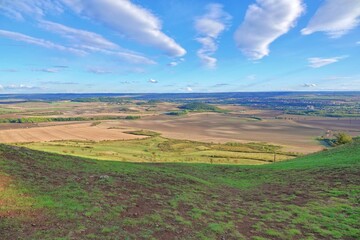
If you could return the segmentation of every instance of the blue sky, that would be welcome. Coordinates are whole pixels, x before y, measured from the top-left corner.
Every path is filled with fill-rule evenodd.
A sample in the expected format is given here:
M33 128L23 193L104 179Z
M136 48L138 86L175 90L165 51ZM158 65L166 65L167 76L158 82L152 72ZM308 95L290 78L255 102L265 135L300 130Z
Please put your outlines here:
M228 0L218 1L196 0L159 0L155 1L137 0L0 0L0 93L112 92L213 92L236 91L304 91L329 90L360 90L360 0Z

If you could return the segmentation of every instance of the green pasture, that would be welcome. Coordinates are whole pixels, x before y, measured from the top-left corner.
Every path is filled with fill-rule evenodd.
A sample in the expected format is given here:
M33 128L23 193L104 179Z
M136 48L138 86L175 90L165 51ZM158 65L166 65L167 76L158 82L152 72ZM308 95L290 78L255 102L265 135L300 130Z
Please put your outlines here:
M26 143L22 145L32 149L81 157L87 157L102 160L108 160L128 162L172 162L195 163L241 164L250 165L264 164L270 162L287 160L295 157L296 153L286 153L281 151L280 147L266 144L242 144L236 143L222 144L208 143L164 138L155 134L156 135L143 139L134 140L104 141L97 142L91 141L63 141Z

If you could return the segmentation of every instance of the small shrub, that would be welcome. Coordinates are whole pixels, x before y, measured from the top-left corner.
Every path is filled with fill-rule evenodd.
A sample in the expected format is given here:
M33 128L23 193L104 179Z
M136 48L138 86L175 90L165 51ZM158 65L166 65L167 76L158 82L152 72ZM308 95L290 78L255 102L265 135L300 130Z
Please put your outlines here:
M337 145L340 145L352 142L353 140L352 136L346 133L342 132L335 134L335 142L333 142Z
M125 119L128 120L134 120L142 118L139 116L134 116L130 115L128 116L126 116Z

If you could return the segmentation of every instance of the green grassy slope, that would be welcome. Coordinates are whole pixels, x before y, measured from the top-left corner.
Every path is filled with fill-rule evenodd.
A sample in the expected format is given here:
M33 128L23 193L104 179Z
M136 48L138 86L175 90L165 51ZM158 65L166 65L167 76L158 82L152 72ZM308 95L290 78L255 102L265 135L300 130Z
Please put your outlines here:
M99 161L36 151L23 148L0 145L0 239L205 239L357 239L360 235L360 209L359 205L360 181L360 143L357 141L349 145L284 162L258 166L213 165L207 164L148 164Z
M45 142L21 143L20 146L24 146L32 149L81 157L103 160L110 160L126 162L171 162L204 163L215 163L236 164L251 165L268 163L273 161L274 157L274 151L277 151L276 160L280 161L294 158L298 154L283 152L279 146L263 144L264 143L233 143L225 144L209 143L165 138L154 134L156 133L145 133L154 135L144 139L92 142L94 141L63 141ZM140 131L140 135L144 133Z

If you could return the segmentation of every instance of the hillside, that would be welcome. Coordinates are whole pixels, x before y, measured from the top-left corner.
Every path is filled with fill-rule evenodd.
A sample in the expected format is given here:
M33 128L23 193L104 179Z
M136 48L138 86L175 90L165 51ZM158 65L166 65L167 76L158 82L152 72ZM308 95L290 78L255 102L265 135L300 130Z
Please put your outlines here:
M360 141L348 145L292 160L260 166L246 166L199 164L147 164L100 161L42 152L23 148L0 145L0 227L1 239L177 239L357 239L360 235L360 209L359 205L360 181Z

